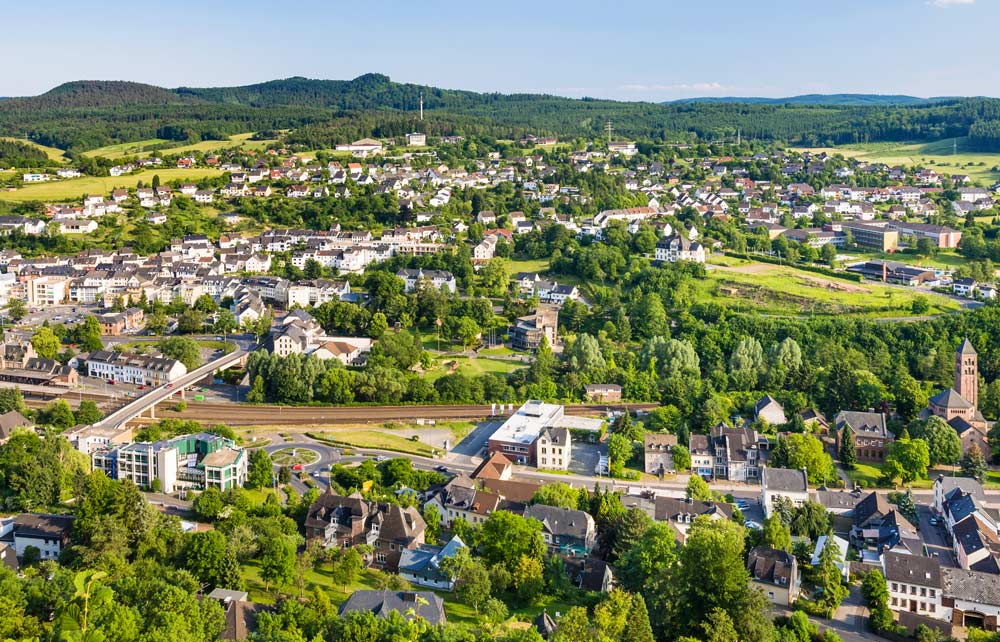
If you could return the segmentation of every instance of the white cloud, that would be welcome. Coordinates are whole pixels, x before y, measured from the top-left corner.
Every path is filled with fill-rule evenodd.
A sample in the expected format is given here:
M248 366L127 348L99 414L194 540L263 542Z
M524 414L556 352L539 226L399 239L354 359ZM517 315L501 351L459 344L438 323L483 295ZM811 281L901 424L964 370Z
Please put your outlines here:
M974 5L976 0L929 0L927 4L940 8L948 8L963 5Z

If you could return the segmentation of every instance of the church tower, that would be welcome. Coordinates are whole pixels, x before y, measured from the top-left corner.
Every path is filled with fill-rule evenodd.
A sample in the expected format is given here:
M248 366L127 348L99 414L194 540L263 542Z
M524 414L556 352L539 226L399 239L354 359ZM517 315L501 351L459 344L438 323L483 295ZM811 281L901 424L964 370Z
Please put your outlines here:
M956 353L955 390L976 408L978 407L978 354L970 342L966 337Z

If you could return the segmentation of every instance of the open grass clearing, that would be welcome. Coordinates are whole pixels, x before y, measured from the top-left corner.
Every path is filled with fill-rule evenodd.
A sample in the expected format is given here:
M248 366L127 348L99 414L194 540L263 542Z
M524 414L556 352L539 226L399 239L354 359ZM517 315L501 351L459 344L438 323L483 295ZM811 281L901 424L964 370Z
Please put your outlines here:
M196 143L168 146L172 141L165 139L152 139L111 145L84 152L85 157L101 157L111 159L116 159L129 156L146 155L164 156L200 152L209 152L244 146L249 149L263 149L278 142L274 140L251 141L255 132L248 132L233 135L224 140L207 140Z
M835 154L868 162L881 162L890 165L901 165L905 166L922 165L944 174L966 174L975 182L990 183L1000 179L1000 170L994 168L1000 167L1000 154L972 151L965 136L926 143L873 143L817 148L800 148L805 150Z
M473 358L461 356L449 356L440 358L435 366L424 373L423 377L432 381L449 374L459 373L471 377L480 376L487 373L495 373L508 374L516 370L527 366L527 363L507 359L491 358L482 356Z
M140 180L147 185L151 183L153 176L158 175L163 185L175 180L184 181L194 181L222 175L221 170L206 168L180 169L173 168L160 168L117 177L89 177L32 184L13 191L0 191L0 199L12 201L42 201L49 202L81 199L88 194L107 194L117 188L134 188Z
M713 302L739 309L743 305L765 314L779 315L826 314L854 314L877 317L909 316L914 298L924 295L930 305L929 314L949 313L960 309L957 302L939 295L879 284L861 283L826 276L786 266L740 260L728 265L715 265L706 278L694 284L694 296L697 301L707 303Z
M372 429L328 429L322 432L309 433L318 439L336 444L341 444L363 449L387 450L427 457L432 457L436 451L428 444L397 435Z

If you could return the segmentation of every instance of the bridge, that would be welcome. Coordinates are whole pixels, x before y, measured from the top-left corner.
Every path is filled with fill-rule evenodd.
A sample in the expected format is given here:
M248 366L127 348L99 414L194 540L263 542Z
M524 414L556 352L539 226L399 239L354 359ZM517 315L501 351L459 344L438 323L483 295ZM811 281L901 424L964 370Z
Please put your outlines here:
M240 362L249 353L245 350L238 348L232 352L207 363L189 372L173 382L159 386L111 413L92 425L98 429L117 429L123 427L130 421L148 411L151 417L155 417L155 405L168 399L174 394L181 393L182 397L186 388L219 371L224 370Z

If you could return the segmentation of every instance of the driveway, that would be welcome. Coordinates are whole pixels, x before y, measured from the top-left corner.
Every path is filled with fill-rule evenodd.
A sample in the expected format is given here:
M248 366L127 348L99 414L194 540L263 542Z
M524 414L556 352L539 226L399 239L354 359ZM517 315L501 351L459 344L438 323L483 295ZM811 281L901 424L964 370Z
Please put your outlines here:
M453 448L449 454L463 456L468 458L482 456L484 448L484 444L495 431L502 425L503 421L487 421L479 424L464 438L458 443Z
M929 505L917 503L919 522L919 530L924 542L927 556L937 556L942 566L957 567L952 548L948 545L945 528L943 524L935 526L931 524L930 520L933 514Z

